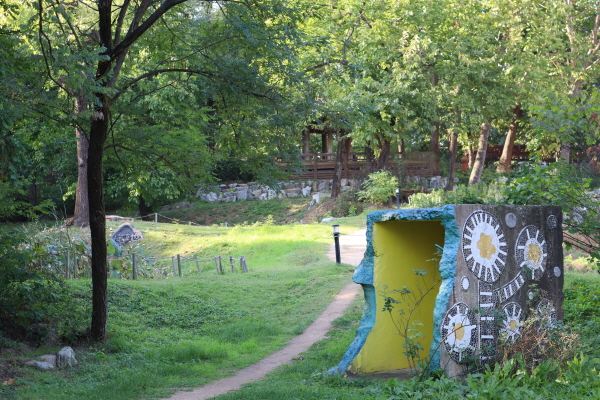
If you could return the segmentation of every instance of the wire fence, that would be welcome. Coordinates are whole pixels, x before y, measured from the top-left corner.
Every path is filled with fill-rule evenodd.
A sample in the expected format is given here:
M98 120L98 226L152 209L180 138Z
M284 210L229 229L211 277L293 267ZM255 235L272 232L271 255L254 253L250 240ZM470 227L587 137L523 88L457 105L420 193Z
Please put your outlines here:
M229 270L233 273L238 272L245 273L249 272L245 256L236 257L230 256L224 258L220 255L209 258L202 258L196 255L187 257L179 254L165 257L147 257L133 252L127 255L119 256L108 255L108 277L120 279L155 278L163 278L174 276L180 277L204 273L214 269L220 276ZM38 257L39 265L60 275L67 279L71 279L91 277L91 263L90 254L74 252L67 250L63 252L52 252Z
M119 222L121 218L124 220L128 219L139 220L144 220L146 221L152 217L155 223L161 223L164 221L159 221L159 217L170 222L179 224L183 224L193 226L205 226L207 225L202 225L192 221L188 221L182 220L175 218L171 218L158 213L153 213L145 216L135 217L120 217ZM223 226L231 226L226 221Z

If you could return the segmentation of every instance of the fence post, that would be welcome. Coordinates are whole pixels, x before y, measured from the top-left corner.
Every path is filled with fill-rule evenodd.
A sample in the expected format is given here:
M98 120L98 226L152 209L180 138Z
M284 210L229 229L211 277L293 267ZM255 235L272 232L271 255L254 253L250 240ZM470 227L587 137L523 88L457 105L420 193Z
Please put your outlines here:
M241 256L240 259L240 265L242 272L243 272L247 273L248 271L247 265L246 261L245 256Z
M134 253L132 253L132 279L135 280L136 278L136 254Z
M197 272L200 273L200 269L199 262L197 254L195 257L195 261L197 269Z
M182 275L181 263L181 259L180 254L177 254L177 259L178 269L179 277L183 276Z
M70 252L68 249L66 252L66 262L65 275L65 279L70 279Z
M225 273L224 272L222 266L222 258L219 254L218 263L218 272L221 274Z
M229 259L229 263L231 267L231 271L232 273L235 272L234 267L233 257L230 254Z
M153 213L155 214L155 221L153 222L157 223L158 215L157 213Z
M173 273L175 275L176 272L175 267L175 256L173 256L171 257L172 261L172 265Z

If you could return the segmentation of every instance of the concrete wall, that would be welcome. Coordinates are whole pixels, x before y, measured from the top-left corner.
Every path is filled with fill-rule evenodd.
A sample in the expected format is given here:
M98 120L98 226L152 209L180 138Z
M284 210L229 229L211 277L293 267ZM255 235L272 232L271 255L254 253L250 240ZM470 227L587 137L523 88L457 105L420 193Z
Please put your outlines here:
M397 328L389 323L390 315L383 311L385 298L381 293L381 288L419 290L419 284L415 282L413 269L426 269L431 277L435 275L425 260L434 253L432 246L443 243L443 253L436 266L440 279L434 300L428 295L409 318L420 321L425 338L422 345L429 353L431 370L443 368L449 377L465 373L467 363L493 363L497 344L504 340L519 340L522 325L526 318L540 318L551 325L562 319L563 256L562 251L562 213L558 206L519 206L449 205L438 208L371 212L367 218L367 249L365 257L355 272L353 280L363 286L367 307L356 336L339 365L330 372L339 373L350 372L367 373L406 368L407 364L401 342L396 338Z

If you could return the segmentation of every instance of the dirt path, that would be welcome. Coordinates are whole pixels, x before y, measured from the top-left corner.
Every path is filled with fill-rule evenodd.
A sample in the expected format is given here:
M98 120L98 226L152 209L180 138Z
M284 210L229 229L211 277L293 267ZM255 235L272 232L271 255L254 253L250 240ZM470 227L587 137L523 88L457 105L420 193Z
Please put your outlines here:
M180 391L171 396L168 400L201 400L213 398L220 395L240 389L242 385L262 379L265 375L274 370L281 365L288 364L318 341L323 339L332 327L331 321L343 316L346 309L359 292L359 285L350 282L344 286L340 292L336 295L333 301L317 319L301 334L291 339L286 347L268 356L259 362L237 372L233 376L214 381L202 387L187 391ZM362 258L366 246L365 231L364 229L351 234L340 236L341 262L357 266ZM332 245L326 256L335 261L335 251Z

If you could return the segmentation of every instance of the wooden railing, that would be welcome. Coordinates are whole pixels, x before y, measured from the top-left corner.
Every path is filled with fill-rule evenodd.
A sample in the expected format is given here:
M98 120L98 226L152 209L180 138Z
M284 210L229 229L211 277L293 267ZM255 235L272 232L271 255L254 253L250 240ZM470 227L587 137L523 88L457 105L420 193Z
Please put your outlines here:
M514 145L512 153L512 160L519 161L526 161L530 159L530 153L532 152L526 150L526 145ZM489 162L498 161L501 157L504 146L488 146L486 152L486 163Z
M397 153L391 153L387 164L392 168L396 168L398 163L396 160L400 160L405 175L410 176L416 176L431 177L439 174L439 168L438 163L433 153L429 152L408 152L403 154ZM305 179L320 180L333 179L335 170L336 157L336 153L313 153L299 155L303 163L301 171L293 173L292 179ZM342 161L342 178L351 179L356 177L359 171L367 169L369 163L364 152L354 152L348 154ZM289 167L290 163L286 162L280 157L275 162L283 168Z

